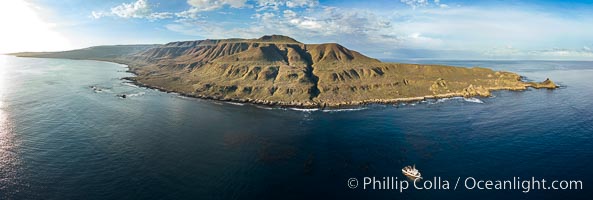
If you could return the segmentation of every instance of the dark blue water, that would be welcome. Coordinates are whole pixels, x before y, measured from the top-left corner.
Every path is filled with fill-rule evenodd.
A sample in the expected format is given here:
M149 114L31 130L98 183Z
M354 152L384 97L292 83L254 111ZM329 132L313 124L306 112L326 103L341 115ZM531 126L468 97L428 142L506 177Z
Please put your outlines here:
M249 105L241 105L186 98L129 85L119 79L128 75L124 66L106 62L4 57L0 57L0 199L349 199L372 198L397 199L591 199L593 195L593 84L593 62L519 61L424 61L420 62L467 66L480 66L516 72L534 80L542 80L549 77L564 87L557 90L530 90L521 92L499 91L492 98L428 101L402 105L375 105L356 110L326 111L298 111L287 109L267 109ZM454 184L457 178L473 177L477 179L504 180L515 177L583 181L583 190L534 190L524 194L521 190L468 190L459 185L457 190L380 190L350 189L346 182L350 178L376 177L393 176L405 181L400 168L415 163L427 180L438 175ZM125 93L129 98L118 98Z

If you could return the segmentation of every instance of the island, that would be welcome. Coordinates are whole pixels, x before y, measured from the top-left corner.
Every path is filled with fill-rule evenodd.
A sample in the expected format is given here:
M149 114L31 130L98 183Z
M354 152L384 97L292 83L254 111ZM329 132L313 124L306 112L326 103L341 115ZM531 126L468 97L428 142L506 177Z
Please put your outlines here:
M491 96L491 92L497 90L525 90L530 87L553 89L558 87L554 82L548 79L542 82L526 82L519 74L478 67L471 68L450 66L395 63L387 63L374 59L335 43L313 44L305 44L287 36L277 35L269 35L254 39L213 39L173 42L160 45L125 45L99 46L69 51L55 52L25 52L11 54L23 57L82 59L109 61L128 65L130 71L137 75L126 79L142 86L199 98L280 106L311 108L330 108L375 103L394 103L408 101L416 101L432 98Z

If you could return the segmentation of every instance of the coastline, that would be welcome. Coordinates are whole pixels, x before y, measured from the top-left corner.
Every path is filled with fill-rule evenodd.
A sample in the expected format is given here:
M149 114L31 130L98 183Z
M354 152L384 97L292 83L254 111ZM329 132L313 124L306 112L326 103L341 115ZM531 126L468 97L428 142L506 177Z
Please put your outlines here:
M555 91L550 90L502 91L492 92L493 98L476 97L484 103L475 102L460 97L390 105L374 104L353 109L303 109L274 107L205 100L138 87L121 78L135 76L126 72L128 66L106 62L7 58L12 60L5 81L9 93L4 100L12 106L8 111L14 126L32 126L28 129L7 129L32 138L25 140L31 143L20 147L44 145L36 141L62 142L54 145L69 147L48 156L42 152L37 158L57 159L46 162L49 172L69 171L78 172L82 167L91 168L83 171L89 176L96 177L98 171L107 182L119 177L128 187L152 187L152 183L140 184L103 169L114 166L131 170L141 161L148 166L154 163L154 159L125 159L125 164L119 159L97 159L83 155L96 154L101 158L134 158L140 155L154 155L155 159L166 159L162 163L179 162L194 169L218 171L229 163L217 162L214 167L204 155L212 155L216 158L237 158L237 153L256 170L265 171L271 166L279 166L295 172L289 174L297 178L307 172L324 180L324 175L338 168L345 173L369 166L369 155L359 154L352 160L339 158L338 163L328 162L338 154L348 157L353 151L343 147L370 148L371 157L377 159L370 166L389 166L414 159L417 166L439 165L454 152L463 153L463 161L440 171L451 172L476 159L483 159L482 169L500 165L500 159L509 163L525 160L551 163L545 167L527 165L518 167L518 171L529 170L544 173L575 159L570 153L542 160L552 147L571 152L574 146L583 145L588 148L577 148L579 155L588 155L591 146L588 122L592 119L588 115L591 91L588 82L593 75L593 63L587 63L588 70L519 72L528 78L523 81L544 80L547 75L559 80L562 89ZM187 168L174 168L180 170L176 175L188 182L218 181L216 177L203 178L187 175ZM97 139L96 144L122 151L116 155L104 148L87 148L90 136ZM70 134L55 134L55 138L40 134L24 134L29 131L56 132L55 128ZM28 73L23 76L9 76L21 70L48 71L40 77L38 73ZM87 159L84 166L68 164L68 160L76 159L80 155ZM16 176L37 184L38 175ZM509 170L500 170L490 176L504 177ZM91 84L107 90L96 93L90 88ZM24 192L43 193L43 188L36 187ZM123 99L115 95L145 93ZM245 165L239 163L231 171L245 170ZM62 192L80 192L75 181L71 185L74 189ZM43 123L28 123L42 119L59 120ZM517 152L525 152L521 158L507 156ZM73 149L89 150L82 153L68 153ZM85 181L96 179L81 177L76 172L75 177ZM540 141L548 146L534 146L533 141ZM167 154L155 154L155 148L146 147L156 147ZM159 180L168 180L171 174L166 173ZM389 155L385 151L409 153ZM108 189L117 190L121 185L113 185ZM576 164L573 169L582 169L583 164ZM504 68L517 71L517 65ZM283 174L275 174L279 180L284 180ZM505 150L493 153L492 147ZM216 190L218 184L205 186ZM31 101L43 103L32 107ZM322 183L330 185L335 181L329 180ZM187 159L187 153L194 157L199 159ZM127 151L128 147L143 151ZM96 194L104 194L100 186ZM64 66L57 70L51 70L58 65ZM139 172L151 174L151 169ZM61 178L62 173L56 173L55 178ZM250 174L241 177L249 181ZM488 156L475 156L478 152ZM583 177L593 177L587 172ZM264 161L260 157L273 158ZM528 67L531 63L519 64ZM188 187L182 182L179 187ZM52 110L57 112L38 113ZM163 166L169 171L171 166ZM190 186L200 187L199 183ZM302 182L312 179L307 177Z
M196 94L190 94L161 87L142 83L134 78L139 75L130 68L129 64L113 62L111 62L124 65L129 69L125 71L135 75L135 77L123 77L121 80L125 80L132 84L145 88L152 89L167 93L175 93L185 97L218 101L224 102L245 103L263 106L286 108L309 109L333 109L356 108L367 105L377 104L388 105L392 105L402 103L418 102L431 99L441 99L459 97L467 98L478 97L492 97L491 92L504 90L511 91L523 91L529 88L542 89L554 89L559 87L555 86L554 88L538 85L538 83L528 82L524 82L523 87L497 87L483 88L479 91L472 91L456 92L441 94L412 97L408 97L388 99L372 99L361 101L346 101L342 103L332 104L317 102L312 102L307 104L253 99L222 98L211 96Z
M355 108L367 105L376 104L391 105L401 103L417 102L430 99L440 99L458 97L470 98L473 97L491 97L491 92L504 90L513 91L523 91L529 88L542 89L552 89L559 88L554 83L548 80L541 83L520 81L524 84L514 87L489 87L485 88L481 86L476 87L470 86L471 90L466 90L462 92L454 92L413 97L407 97L387 99L371 99L359 101L345 101L338 103L314 102L297 103L289 102L254 99L223 98L198 94L192 94L165 88L153 85L146 84L136 80L137 74L130 66L132 64L123 60L101 59L82 59L60 58L53 58L56 59L85 60L107 62L123 65L127 68L126 72L133 74L135 76L121 78L121 80L125 80L134 85L145 88L152 89L167 93L175 93L185 97L225 102L246 103L255 105L285 108L310 109L332 109ZM32 58L29 56L16 56L19 57L27 57ZM42 57L32 57L35 58L44 58Z

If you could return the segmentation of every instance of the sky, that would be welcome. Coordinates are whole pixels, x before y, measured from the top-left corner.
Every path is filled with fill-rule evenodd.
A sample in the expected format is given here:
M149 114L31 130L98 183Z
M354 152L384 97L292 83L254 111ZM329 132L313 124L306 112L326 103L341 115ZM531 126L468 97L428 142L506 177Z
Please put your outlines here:
M506 0L486 1L460 0L379 0L371 1L349 0L150 0L0 0L0 53L27 51L53 51L73 49L99 45L126 44L160 44L175 41L228 38L257 38L264 35L277 34L286 35L305 43L324 43L335 42L372 57L383 59L526 59L549 60L593 60L593 1L532 1Z

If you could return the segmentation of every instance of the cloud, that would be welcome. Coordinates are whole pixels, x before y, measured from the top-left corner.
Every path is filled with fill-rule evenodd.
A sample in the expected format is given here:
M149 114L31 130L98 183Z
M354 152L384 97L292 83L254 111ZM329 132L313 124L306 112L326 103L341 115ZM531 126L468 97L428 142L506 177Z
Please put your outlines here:
M258 12L252 16L256 20L248 25L254 28L251 30L260 30L259 35L272 32L281 33L285 33L291 35L301 33L308 35L319 36L336 36L342 34L352 35L361 34L369 34L390 27L390 23L369 11L341 9L332 7L327 7L313 11L296 11L288 9L281 11L277 11L271 10L263 12ZM184 21L186 24L192 22Z
M265 12L261 14L259 13L257 13L253 16L256 18L266 21L273 19L276 15L273 13L269 12Z
M173 13L165 12L153 12L149 3L145 0L138 0L131 3L123 3L110 9L110 12L96 11L91 11L91 16L96 19L111 16L111 17L130 18L149 19L151 20L173 18Z
M199 13L203 12L216 10L221 9L227 6L231 8L241 8L250 7L252 6L247 4L247 0L187 0L188 5L191 7L187 10L175 13L174 14L176 17L181 18L192 19L199 18Z
M129 3L123 3L110 9L108 12L102 11L91 11L91 17L98 19L104 17L134 18L155 20L160 19L180 18L185 19L195 19L199 18L201 12L211 11L221 9L225 7L235 8L258 7L257 11L272 10L278 11L281 8L313 8L320 3L316 0L257 0L254 5L249 4L247 0L187 0L187 4L191 7L189 9L182 11L173 13L171 12L153 12L152 9L147 0L139 0Z
M531 55L535 55L540 56L544 58L562 58L571 59L586 58L593 59L593 52L589 51L582 50L568 49L560 49L556 48L556 49L533 51L527 52Z
M315 7L320 4L317 0L258 0L256 5L258 8L257 12L258 11L267 10L280 10L282 6L283 7L292 8L311 8Z
M92 11L91 13L91 17L95 19L99 19L105 16L107 16L107 13L102 12L98 11Z
M401 0L401 2L413 8L422 8L422 10L404 8L395 10L383 9L347 8L331 7L319 4L317 0L188 0L189 9L181 12L171 13L166 12L162 13L154 12L146 0L139 0L131 3L122 4L112 9L107 15L114 17L156 19L173 19L165 26L168 30L201 38L216 38L239 37L254 38L266 34L284 34L309 43L326 42L338 42L354 49L358 49L377 55L392 52L395 56L402 49L430 50L434 55L438 52L463 52L472 51L477 55L490 57L507 56L526 56L545 55L552 56L573 55L588 56L587 52L591 52L591 46L582 46L592 42L589 36L593 34L593 28L587 25L593 23L593 15L583 14L577 19L544 10L525 7L500 6L492 8L465 6L448 7L442 0ZM228 19L210 15L204 12L222 9L237 9L248 8L238 18ZM106 13L92 12L93 16L103 17ZM566 48L565 50L550 50L550 46Z
M287 1L286 2L286 6L290 8L303 7L314 7L318 5L319 4L317 0L289 0Z
M580 49L558 48L543 49L529 50L525 50L514 48L510 46L499 48L494 48L487 51L481 53L488 58L501 59L540 59L544 60L549 59L593 59L593 52L587 47Z
M408 5L409 6L410 6L414 8L426 6L429 4L428 0L400 0L400 2L401 2Z
M402 20L391 21L401 34L407 35L418 32L430 37L442 39L443 43L442 47L449 49L463 49L484 50L503 45L510 45L519 49L544 49L552 47L580 48L585 44L590 44L590 40L587 35L593 34L593 27L586 25L593 23L591 16L582 16L580 20L538 10L520 9L507 7L491 9L486 9L475 7L456 7L447 9L427 9L421 12L409 11L402 12L398 14L406 17Z
M297 17L297 13L291 10L284 10L283 12L283 16L286 18L295 18Z
M252 38L259 37L263 35L259 27L253 26L239 26L240 24L233 23L227 22L211 22L207 20L198 18L199 19L186 19L176 20L176 22L165 25L168 30L180 33L187 35L200 37L213 39L236 38Z
M505 47L496 47L485 51L481 53L488 57L502 57L517 56L521 54L523 54L525 53L520 51L520 50L509 45Z
M400 2L405 4L413 8L414 9L422 7L430 6L431 5L435 5L441 8L446 8L450 7L446 4L441 4L440 0L433 0L431 4L430 0L400 0Z
M370 12L362 10L348 9L343 9L332 7L327 7L319 11L304 13L299 16L288 11L288 15L284 15L284 19L282 19L271 21L263 21L266 23L270 23L288 29L299 29L308 31L317 35L333 36L342 35L365 35L379 32L383 29L390 28L391 26L389 22Z
M196 11L209 11L219 9L225 7L223 6L228 6L232 8L241 8L246 6L246 4L247 0L188 0L187 3Z
M399 28L393 24L389 14L360 9L347 9L332 7L321 7L306 9L289 9L285 6L280 6L277 10L270 8L255 13L249 23L241 25L221 22L215 23L208 22L206 18L191 20L179 20L166 26L169 30L189 35L207 38L215 38L236 37L255 38L265 34L281 34L291 36L308 43L331 42L338 42L354 49L374 49L368 52L380 51L381 55L387 50L398 48L439 47L444 43L441 39L432 37L421 32L406 33L398 30Z
M111 9L111 13L119 17L126 18L143 18L149 16L151 12L151 10L146 0L139 0L133 3L124 3Z
M154 13L150 13L150 15L146 18L154 20L161 19L166 19L173 18L174 14L175 13L165 12L152 12Z
M182 18L198 18L200 12L211 11L220 9L226 6L233 8L239 8L248 7L251 5L247 5L247 0L187 0L187 4L191 7L189 9L179 12L153 12L152 9L147 0L139 0L129 3L123 3L110 9L110 12L100 11L91 11L91 17L97 19L105 17L133 18L155 20L161 19Z

